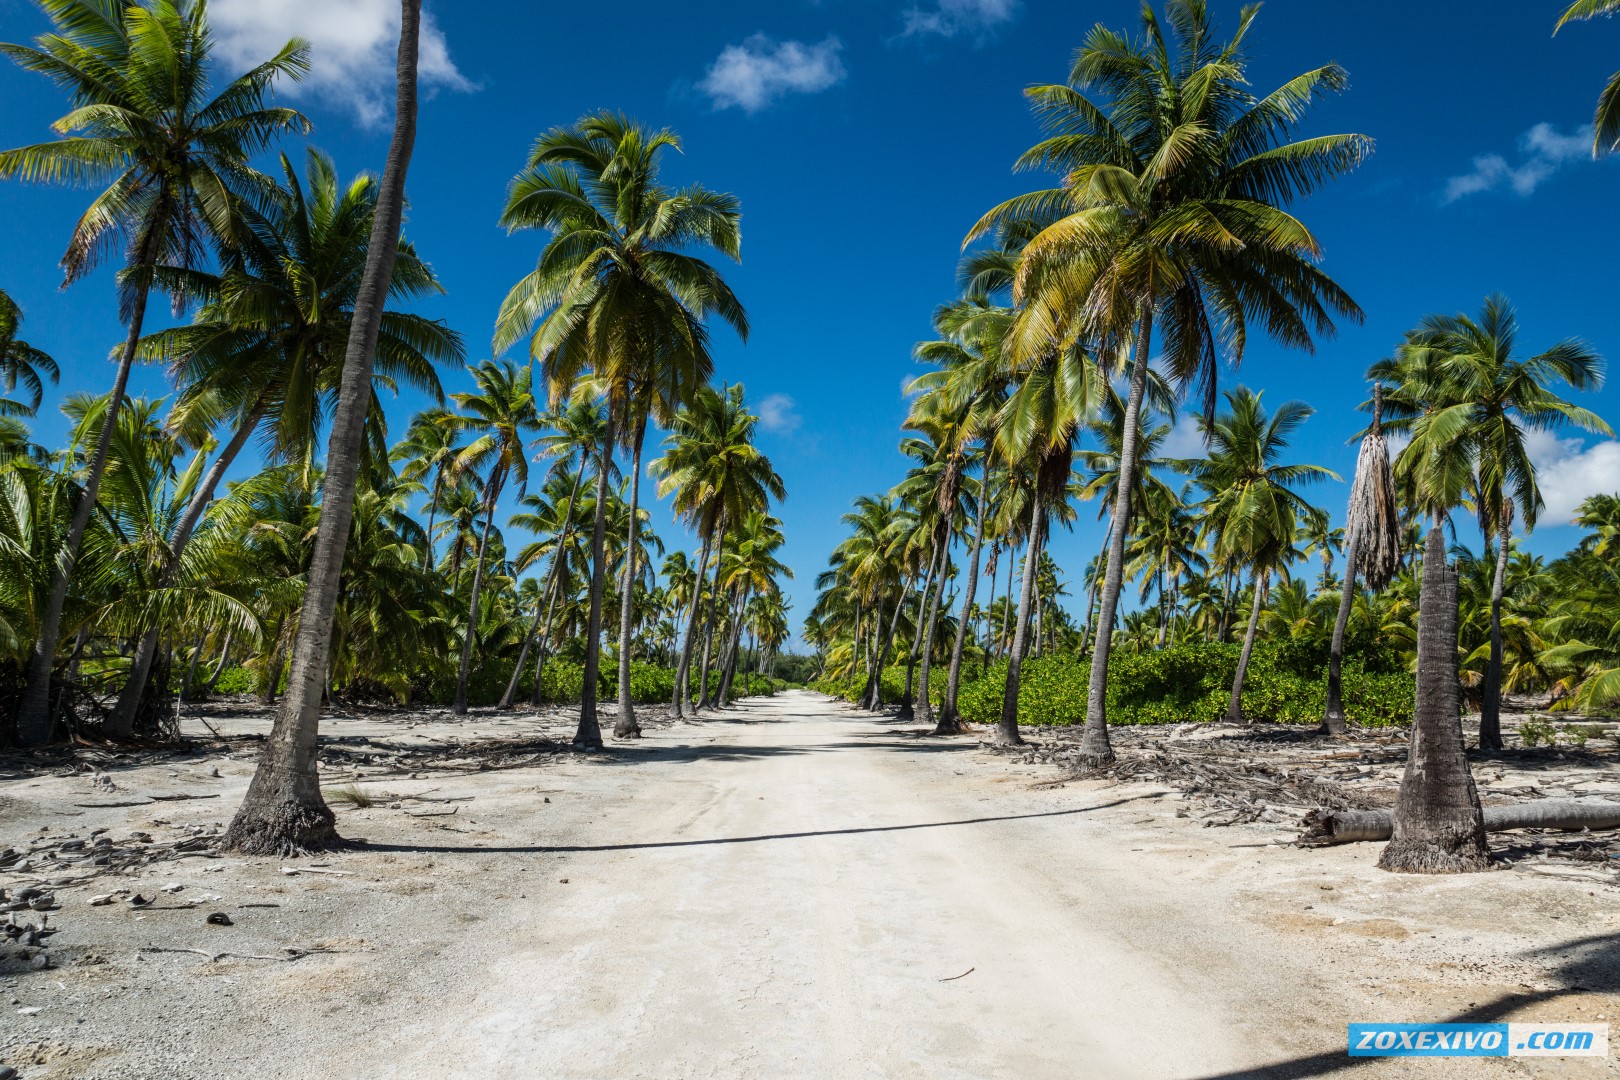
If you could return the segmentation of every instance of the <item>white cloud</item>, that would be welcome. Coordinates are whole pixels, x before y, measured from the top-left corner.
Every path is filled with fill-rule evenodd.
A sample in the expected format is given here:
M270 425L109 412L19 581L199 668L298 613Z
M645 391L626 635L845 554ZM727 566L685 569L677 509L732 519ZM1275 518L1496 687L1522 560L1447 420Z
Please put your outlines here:
M766 396L757 404L760 425L767 431L784 435L790 435L798 429L802 422L802 418L797 411L794 399L789 395L779 393Z
M830 88L843 80L847 73L840 58L842 43L834 35L815 45L794 41L778 42L763 34L755 34L739 45L728 45L709 69L699 88L708 95L717 109L738 107L749 113L757 112L779 98L792 93L816 93Z
M932 7L912 7L903 13L904 26L902 36L929 34L952 37L962 33L982 33L1013 18L1019 5L1017 0L937 0Z
M1202 459L1207 455L1208 449L1203 434L1199 431L1196 417L1191 412L1184 412L1178 417L1177 422L1158 451L1158 456L1176 459Z
M1561 134L1550 124L1544 122L1536 125L1522 136L1519 147L1522 160L1518 165L1512 165L1500 154L1487 154L1475 158L1472 172L1450 178L1446 184L1442 202L1448 204L1468 196L1505 187L1522 197L1531 195L1540 184L1571 162L1591 158L1592 128L1588 126L1568 135Z
M220 57L239 71L266 60L294 36L310 42L312 71L302 83L281 82L277 89L295 98L332 101L352 110L363 125L375 126L391 119L400 16L400 5L394 0L213 0L209 8L210 21L218 38ZM419 46L419 81L425 86L467 91L475 88L452 62L444 35L424 11Z
M1550 432L1530 430L1526 434L1526 444L1537 471L1537 479L1545 504L1540 517L1543 528L1571 524L1579 505L1588 497L1597 494L1620 494L1620 441L1606 440L1587 446L1581 438L1560 438Z

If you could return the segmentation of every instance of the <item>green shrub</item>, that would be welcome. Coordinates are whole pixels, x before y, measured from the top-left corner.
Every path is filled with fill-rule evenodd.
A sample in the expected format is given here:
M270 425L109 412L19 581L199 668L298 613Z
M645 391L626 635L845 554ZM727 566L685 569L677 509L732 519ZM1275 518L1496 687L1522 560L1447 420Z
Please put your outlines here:
M1549 723L1541 719L1533 718L1521 723L1518 730L1521 742L1524 747L1534 747L1540 745L1553 745L1556 741L1556 729Z
M257 675L245 668L236 665L223 671L215 683L213 692L222 695L245 695L254 693L257 688Z
M1225 717L1240 646L1198 642L1140 654L1117 654L1111 658L1107 708L1110 724L1137 724L1219 721ZM1291 724L1317 724L1325 709L1325 657L1313 671L1309 652L1293 647L1281 649L1264 642L1255 648L1245 681L1242 709L1256 721ZM1064 725L1084 722L1090 663L1068 654L1026 659L1022 668L1019 707L1021 725ZM1416 688L1412 675L1402 672L1367 673L1357 660L1344 665L1344 705L1350 722L1365 726L1385 726L1409 722ZM992 666L984 678L965 684L958 694L962 717L976 723L998 723L1004 694L1006 662Z

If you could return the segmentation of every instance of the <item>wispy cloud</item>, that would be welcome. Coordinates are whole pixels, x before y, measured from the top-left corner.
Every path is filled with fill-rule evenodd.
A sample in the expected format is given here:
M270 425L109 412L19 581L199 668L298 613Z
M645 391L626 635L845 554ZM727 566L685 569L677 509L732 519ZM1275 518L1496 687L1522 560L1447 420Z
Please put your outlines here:
M336 102L352 110L362 125L375 126L389 119L394 93L394 78L401 10L396 0L213 0L209 7L210 20L218 38L221 58L238 69L263 62L295 35L310 42L312 73L300 84L283 83L281 88L292 97ZM425 86L467 91L476 88L453 63L444 35L425 11L420 36L419 79Z
M1019 7L1019 0L936 0L932 5L911 7L904 12L902 36L933 35L952 37L962 34L982 34L1011 19Z
M1526 433L1527 448L1536 467L1538 483L1545 503L1540 519L1543 527L1566 525L1572 522L1578 508L1585 499L1596 494L1620 494L1620 441L1610 440L1599 441L1589 446L1580 438L1561 438L1549 432L1532 430Z
M1592 129L1589 125L1568 135L1561 134L1551 124L1543 122L1536 125L1520 138L1518 164L1511 164L1500 154L1487 154L1475 158L1471 172L1449 178L1445 187L1442 202L1449 204L1475 194L1506 188L1523 197L1529 196L1546 180L1571 163L1591 157Z
M1189 412L1179 415L1177 422L1159 449L1159 456L1168 458L1201 459L1207 455L1208 449L1204 436L1199 430L1196 417Z
M847 73L840 57L842 44L837 37L830 36L818 44L811 45L796 41L777 41L763 34L755 34L739 45L728 45L709 69L698 88L708 95L717 109L736 107L750 113L758 112L779 98L793 93L818 93L843 81Z
M795 400L787 394L775 393L762 398L756 406L760 425L767 431L783 435L791 435L801 426L802 418L798 412Z

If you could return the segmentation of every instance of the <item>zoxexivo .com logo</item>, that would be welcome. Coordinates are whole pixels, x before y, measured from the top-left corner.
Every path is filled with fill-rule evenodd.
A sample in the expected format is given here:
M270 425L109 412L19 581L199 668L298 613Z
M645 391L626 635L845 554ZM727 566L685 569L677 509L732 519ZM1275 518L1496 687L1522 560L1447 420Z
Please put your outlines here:
M1471 1056L1608 1056L1608 1024L1395 1024L1357 1023L1349 1025L1349 1055L1355 1057L1388 1056L1416 1057Z

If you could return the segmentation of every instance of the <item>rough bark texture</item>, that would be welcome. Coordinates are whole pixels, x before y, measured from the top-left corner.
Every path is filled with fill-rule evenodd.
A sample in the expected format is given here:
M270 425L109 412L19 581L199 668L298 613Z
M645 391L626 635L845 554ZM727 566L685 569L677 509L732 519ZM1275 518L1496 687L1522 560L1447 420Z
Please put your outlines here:
M703 537L699 562L694 574L692 595L689 601L687 622L677 671L674 701L676 718L685 718L690 714L689 687L689 677L696 636L697 619L704 580L715 531L712 527Z
M580 714L573 745L596 749L603 746L598 718L598 709L603 594L605 586L605 519L615 431L611 412L604 430L598 476L591 549L591 575Z
M1567 799L1545 799L1511 806L1484 807L1483 828L1488 833L1520 829L1579 830L1602 830L1620 828L1620 803L1602 799L1571 800ZM1313 810L1305 815L1301 842L1318 845L1387 840L1392 837L1394 816L1390 810Z
M969 572L965 584L960 619L953 644L947 679L947 684L934 734L947 735L959 734L963 730L957 704L964 650L980 572L980 562L985 530L988 491L990 487L990 455L986 449L984 476L981 482L977 507L974 541L971 549Z
M1420 873L1455 873L1489 869L1491 865L1478 793L1468 765L1461 730L1458 667L1457 577L1455 568L1447 565L1444 532L1437 523L1427 538L1420 598L1416 701L1408 761L1394 809L1392 839L1377 864L1388 871Z
M1478 733L1479 746L1483 749L1503 749L1503 742L1500 727L1500 710L1502 686L1503 646L1501 615L1510 550L1511 530L1511 503L1504 503L1502 525L1499 531L1497 557L1492 586L1490 609L1490 657L1483 681L1480 719Z
M1269 570L1257 575L1253 580L1254 596L1251 608L1251 613L1232 685L1226 719L1228 723L1244 723L1246 719L1242 709L1241 698L1248 665L1251 659L1256 637L1258 624L1269 580Z
M1114 759L1108 733L1106 712L1107 672L1116 615L1123 584L1124 553L1129 531L1132 490L1136 479L1141 410L1146 387L1153 317L1151 311L1144 314L1139 330L1126 405L1115 502L1112 515L1107 563L1088 687L1086 720L1082 736L1081 759L1083 764L1093 767L1109 763Z
M160 573L158 587L170 587L178 577L183 553L226 472L243 448L267 410L262 403L249 412L209 469L171 533L167 561ZM103 724L109 738L126 738L131 735L149 680L150 670L159 646L159 630L155 626L141 638L131 662L130 670L115 707Z
M1040 551L1040 538L1045 517L1045 502L1037 495L1033 500L1031 527L1022 576L1020 599L1007 671L1002 710L996 737L997 745L1022 745L1023 741L1018 729L1018 703L1021 668L1030 621L1031 609Z
M331 846L337 839L333 815L322 798L315 770L321 691L328 667L332 623L349 534L364 425L371 398L372 367L379 327L391 280L403 212L405 179L414 144L417 112L416 74L421 0L402 0L402 25L398 52L396 122L379 193L362 281L358 290L328 451L323 500L288 686L245 799L225 836L226 847L252 854L283 855Z
M1356 563L1359 539L1352 529L1346 546L1346 573L1331 643L1325 712L1318 731L1331 735L1341 735L1347 733L1347 722L1342 699L1342 665L1345 637L1353 605L1357 578Z
M96 446L63 546L52 574L51 589L27 669L24 687L19 702L16 724L18 743L25 748L47 744L54 731L50 692L61 621L76 560L96 501L117 420L125 399L128 380L143 326L150 288L149 280L143 279L131 308L129 329L106 406ZM159 208L143 234L134 259L135 267L147 267L154 261L163 224L160 217L167 202L166 196L158 195Z
M631 690L631 649L634 625L633 589L636 576L639 498L642 452L646 426L644 418L636 423L631 447L633 469L630 486L629 522L627 529L625 580L620 603L620 615L618 671L618 714L613 734L618 738L639 738L642 732L636 719Z

